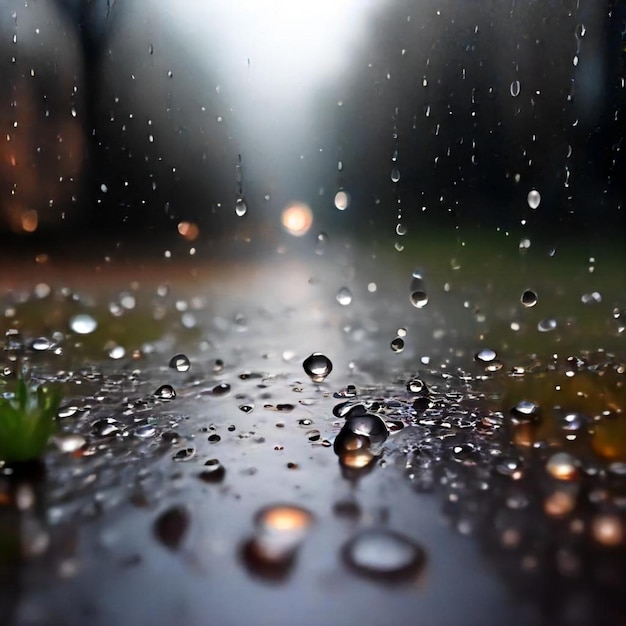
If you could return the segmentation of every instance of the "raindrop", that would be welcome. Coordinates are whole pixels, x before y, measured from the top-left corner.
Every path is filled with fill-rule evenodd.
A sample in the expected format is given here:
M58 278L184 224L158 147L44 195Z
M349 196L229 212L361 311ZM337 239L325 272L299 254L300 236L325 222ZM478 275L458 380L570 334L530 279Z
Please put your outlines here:
M333 446L334 451L343 466L354 469L361 469L367 467L382 450L382 446L388 437L389 432L382 418L373 414L364 414L347 418L345 423L335 440Z
M171 550L175 550L179 548L186 533L189 525L189 515L186 509L179 506L175 506L165 511L156 519L153 527L153 531L156 538L160 543Z
M45 337L38 337L31 342L31 349L35 351L45 351L50 349L53 345L51 341Z
M149 438L154 437L157 431L155 427L151 424L145 424L137 427L134 432L135 437L143 438Z
M342 551L343 557L347 564L358 573L367 576L380 579L398 579L415 577L423 566L425 559L425 552L419 545L407 537L386 529L367 529L359 533L345 544Z
M246 204L244 200L240 198L236 201L235 208L235 212L237 216L242 217L246 214L248 209Z
M179 462L184 461L188 461L192 459L196 456L196 451L194 447L184 448L179 450L173 455L172 460Z
M166 384L159 387L154 393L155 396L161 400L171 400L176 397L176 393L174 389L171 385Z
M125 347L121 346L115 344L111 345L108 351L108 356L112 359L117 360L121 359L125 356L126 352Z
M179 372L188 372L191 366L189 358L183 354L177 354L170 359L169 363L169 367L178 371Z
M522 400L513 407L510 412L514 422L518 423L529 422L539 422L541 418L541 414L540 407L534 402L526 400Z
M231 388L230 384L226 383L221 383L212 388L212 393L213 395L217 395L219 396L228 394L230 392Z
M531 209L537 209L541 201L541 197L539 192L535 188L528 193L527 200L528 204Z
M316 238L315 254L322 256L325 252L328 246L328 239L329 241L328 235L324 232L319 232Z
M97 324L96 320L88 314L78 314L69 319L69 326L72 331L78 334L89 334L95 331Z
M581 413L571 412L564 415L561 421L561 429L568 431L576 431L585 428L589 422L589 418L585 414Z
M395 183L399 182L400 178L400 172L398 168L393 168L391 172L391 179L393 183Z
M198 474L198 478L204 482L209 483L216 483L220 482L224 479L226 471L224 467L218 459L213 458L206 461L204 465L205 469Z
M519 80L514 80L510 85L510 92L512 97L517 97L520 93L521 86Z
M303 361L303 367L306 373L313 381L313 382L320 383L332 372L332 363L328 357L320 353L313 353Z
M557 328L557 321L553 318L546 318L539 321L537 327L540 332L549 332Z
M475 361L483 364L492 362L496 359L497 355L495 351L489 348L485 348L475 354L474 359Z
M396 353L402 352L404 350L405 344L404 339L398 336L397 336L391 341L390 346L391 350Z
M352 301L352 294L350 290L346 287L342 287L336 294L336 299L339 304L343 306L348 306Z
M335 196L334 201L335 206L338 210L343 211L349 207L350 203L350 197L348 193L344 191L338 191Z
M523 306L529 308L534 307L537 303L538 297L535 291L529 290L525 290L522 294L520 300Z
M425 383L421 379L417 378L412 378L407 384L407 391L415 394L428 395L428 389Z
M92 424L91 435L95 437L107 438L116 436L117 434L121 432L120 423L116 420L112 418L104 418L96 421Z
M410 289L410 303L417 308L423 308L428 302L428 296L425 287L424 281L420 272L416 271L413 274Z

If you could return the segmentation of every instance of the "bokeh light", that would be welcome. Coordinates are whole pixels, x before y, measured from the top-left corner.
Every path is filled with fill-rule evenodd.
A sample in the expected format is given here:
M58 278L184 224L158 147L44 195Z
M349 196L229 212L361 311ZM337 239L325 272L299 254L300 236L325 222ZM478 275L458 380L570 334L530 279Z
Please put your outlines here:
M290 234L297 237L305 235L310 229L313 223L313 214L309 206L300 202L295 202L289 204L284 210L281 216L281 222L284 229Z

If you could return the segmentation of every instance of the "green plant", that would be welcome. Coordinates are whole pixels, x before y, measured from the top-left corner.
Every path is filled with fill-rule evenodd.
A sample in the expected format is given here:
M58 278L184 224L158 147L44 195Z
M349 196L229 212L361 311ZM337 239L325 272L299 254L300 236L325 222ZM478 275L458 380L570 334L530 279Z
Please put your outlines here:
M35 386L27 383L22 375L17 380L14 392L4 392L0 399L0 459L9 463L21 462L34 460L40 457L49 439L55 428L55 419L61 399L60 390L55 387L44 385Z

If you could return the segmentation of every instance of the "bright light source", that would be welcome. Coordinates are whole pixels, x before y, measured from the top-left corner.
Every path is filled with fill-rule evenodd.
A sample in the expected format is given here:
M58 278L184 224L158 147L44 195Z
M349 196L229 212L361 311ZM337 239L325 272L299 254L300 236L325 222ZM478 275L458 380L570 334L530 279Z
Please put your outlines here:
M305 204L296 202L290 204L283 212L281 218L282 225L288 233L294 236L302 236L308 232L312 225L313 221L313 215L311 209Z

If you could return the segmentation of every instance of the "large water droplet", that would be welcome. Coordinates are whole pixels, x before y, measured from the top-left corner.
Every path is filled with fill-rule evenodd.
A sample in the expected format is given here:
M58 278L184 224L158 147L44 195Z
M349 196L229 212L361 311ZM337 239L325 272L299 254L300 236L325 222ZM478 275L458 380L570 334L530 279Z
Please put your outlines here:
M353 570L360 574L381 579L398 579L414 577L418 574L425 561L425 552L419 545L407 537L386 529L369 529L360 532L345 545L342 551L344 559Z
M510 85L510 90L511 96L516 97L520 94L521 86L521 85L519 80L514 80Z
M333 448L338 457L341 464L352 469L361 469L368 466L381 452L384 443L388 437L389 432L382 418L373 414L349 416L335 440Z
M78 334L89 334L95 331L97 327L97 322L93 317L87 314L79 314L70 318L69 325L72 331Z
M349 206L350 202L350 197L348 193L344 191L338 191L335 196L334 201L335 205L338 210L342 211L346 210Z
M313 382L320 383L332 372L332 363L328 357L320 353L313 353L303 361L303 367L306 373L313 381Z
M520 423L527 422L539 422L541 418L541 414L540 407L534 402L526 400L522 400L513 407L510 412L514 422Z
M247 205L244 200L240 198L236 201L235 208L235 212L237 216L242 217L246 214L248 209Z
M535 188L528 193L527 200L528 204L531 209L537 209L541 201L541 197L539 192Z
M155 391L154 395L158 398L162 400L171 400L176 397L176 393L174 389L171 385L166 384L161 386Z
M474 355L474 360L484 364L489 363L495 360L497 356L496 352L492 349L488 348L484 348Z
M179 372L186 372L190 370L191 364L189 359L186 355L182 354L177 354L171 358L169 363L169 367L178 371Z
M405 346L405 342L403 338L396 336L390 343L390 347L393 352L398 353L402 352L403 351Z
M417 308L423 308L428 302L428 296L426 290L424 281L420 271L415 271L412 276L410 288L410 298L411 304Z
M400 178L400 172L398 168L393 168L391 172L391 178L392 182L396 183L399 182Z
M343 306L348 306L352 301L352 294L350 290L346 287L342 287L336 294L336 298L338 303Z
M533 307L537 304L538 298L537 294L531 290L525 290L521 296L520 301L524 306L528 308Z

